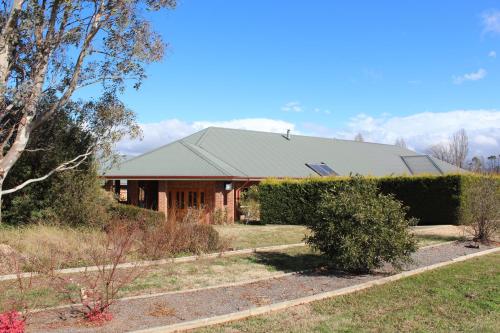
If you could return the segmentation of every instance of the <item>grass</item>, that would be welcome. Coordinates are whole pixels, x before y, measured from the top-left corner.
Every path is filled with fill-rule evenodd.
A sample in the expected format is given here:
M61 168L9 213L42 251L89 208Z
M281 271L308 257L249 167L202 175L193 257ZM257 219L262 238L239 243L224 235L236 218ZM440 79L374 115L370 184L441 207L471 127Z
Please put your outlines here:
M251 225L235 224L229 225L215 226L220 235L232 239L232 247L236 249L251 248L277 245L290 244L303 242L305 236L308 232L307 228L303 226L291 225Z
M494 254L459 263L394 282L352 294L319 301L277 312L219 326L201 329L195 332L371 332L399 332L403 331L422 332L497 332L500 325L500 254Z
M270 277L280 272L290 272L311 269L327 264L327 260L313 251L308 247L298 247L286 250L271 252L260 252L247 255L243 255L210 259L202 259L191 262L148 267L140 277L121 291L120 297L130 296L148 293L164 292L206 287L234 282L238 282L252 279ZM32 307L50 307L65 303L64 299L57 295L55 291L48 287L50 281L41 279L35 280L34 287L28 294L27 298ZM13 282L0 282L0 312L3 301L14 296L16 292L15 288L10 287ZM74 274L74 280L78 280L78 275ZM123 270L123 274L127 274L127 270ZM2 290L8 291L2 294Z

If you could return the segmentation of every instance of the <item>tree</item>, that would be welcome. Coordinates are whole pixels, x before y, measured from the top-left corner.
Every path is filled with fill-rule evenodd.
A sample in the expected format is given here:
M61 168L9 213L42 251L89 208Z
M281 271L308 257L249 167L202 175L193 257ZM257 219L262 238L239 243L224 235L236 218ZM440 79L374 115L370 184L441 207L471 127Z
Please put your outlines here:
M354 137L354 141L363 142L364 142L364 139L361 133L359 133Z
M128 80L132 80L134 88L138 88L145 77L144 65L162 59L164 45L159 35L153 31L150 24L141 14L145 10L156 10L175 7L175 0L4 0L0 5L0 200L2 194L11 193L33 182L45 179L30 180L8 190L3 190L3 184L7 175L23 153L33 132L43 124L53 120L57 112L68 103L76 90L95 84L102 84L103 96L89 105L99 113L100 125L110 125L115 132L116 113L123 115L124 108L116 96L117 92L123 91ZM94 152L109 153L109 142L100 147L99 141L85 154L77 156L54 169L52 173L75 168ZM103 133L110 134L109 130L102 128ZM104 104L114 107L98 108Z
M396 146L406 149L407 147L406 143L404 139L404 138L401 137L401 138L396 139L395 144Z
M451 136L449 144L440 143L432 146L427 149L427 153L432 156L441 160L449 163L461 168L464 168L466 159L469 152L469 148L468 137L464 129L460 129Z
M484 163L480 157L476 156L474 156L469 163L469 170L470 170L477 173L483 172L484 164Z
M460 129L452 135L450 144L449 149L452 161L451 163L461 168L465 167L465 161L469 152L469 146L468 137L464 129Z

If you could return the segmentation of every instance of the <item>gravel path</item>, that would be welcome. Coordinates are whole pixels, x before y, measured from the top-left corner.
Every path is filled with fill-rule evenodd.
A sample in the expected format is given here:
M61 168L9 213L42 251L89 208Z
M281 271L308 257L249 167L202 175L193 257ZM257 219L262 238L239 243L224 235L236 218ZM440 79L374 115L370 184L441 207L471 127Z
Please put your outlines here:
M124 332L164 325L230 313L264 305L285 301L351 286L379 278L388 274L390 267L386 267L378 273L365 275L350 275L329 272L325 273L296 274L243 285L180 293L148 298L130 300L117 302L112 308L114 319L102 327L90 327L75 314L71 314L70 310L50 311L33 314L29 323L29 332ZM452 243L439 246L420 249L413 255L415 262L405 269L413 269L447 261L465 255L490 249L484 245L479 249L464 247L465 243Z

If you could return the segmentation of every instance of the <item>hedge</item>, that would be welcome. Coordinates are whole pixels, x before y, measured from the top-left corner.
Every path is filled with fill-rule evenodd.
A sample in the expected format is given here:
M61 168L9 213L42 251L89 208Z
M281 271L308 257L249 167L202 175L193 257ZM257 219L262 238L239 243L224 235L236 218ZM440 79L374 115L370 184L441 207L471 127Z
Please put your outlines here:
M136 206L124 204L117 204L112 205L109 210L112 218L123 220L134 221L143 221L146 225L155 224L164 220L165 216L163 212L155 211L138 207Z
M392 194L405 205L409 207L408 216L418 218L420 225L450 224L457 225L461 222L460 214L463 198L462 194L469 182L476 178L481 176L469 174L454 174L442 176L396 176L375 178L366 176L365 181L375 182L382 193L387 194ZM326 190L334 193L351 181L351 177L317 177L298 180L292 179L279 180L269 179L260 183L259 190L261 209L260 213L262 222L269 224L292 224L305 225L311 215L316 211L321 192Z

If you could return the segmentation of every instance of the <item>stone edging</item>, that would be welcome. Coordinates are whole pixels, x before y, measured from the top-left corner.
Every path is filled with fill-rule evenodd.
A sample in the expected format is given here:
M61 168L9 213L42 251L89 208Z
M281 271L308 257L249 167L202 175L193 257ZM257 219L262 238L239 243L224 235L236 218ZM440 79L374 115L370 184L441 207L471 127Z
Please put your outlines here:
M172 263L179 263L190 262L202 259L215 258L219 257L232 256L244 254L249 254L264 251L272 251L305 246L305 243L295 243L293 244L279 245L245 249L199 255L166 259L144 261L124 263L117 265L117 269L122 269L139 267L143 267L161 265ZM79 267L56 270L56 273L62 274L66 274L98 271L101 267L93 266L88 267ZM18 278L17 274L0 275L0 282L5 281L14 280ZM33 272L20 273L19 277L26 278L32 277L38 275L37 273ZM112 267L111 265L107 265L104 269L108 269Z
M280 310L299 305L332 297L348 294L366 289L375 286L380 285L399 280L403 278L415 275L431 270L449 265L458 262L464 261L472 258L489 254L500 251L500 247L495 248L463 256L447 261L423 267L386 277L352 286L296 299L254 308L246 310L213 317L205 318L169 325L134 331L134 333L161 333L176 332L225 323Z

